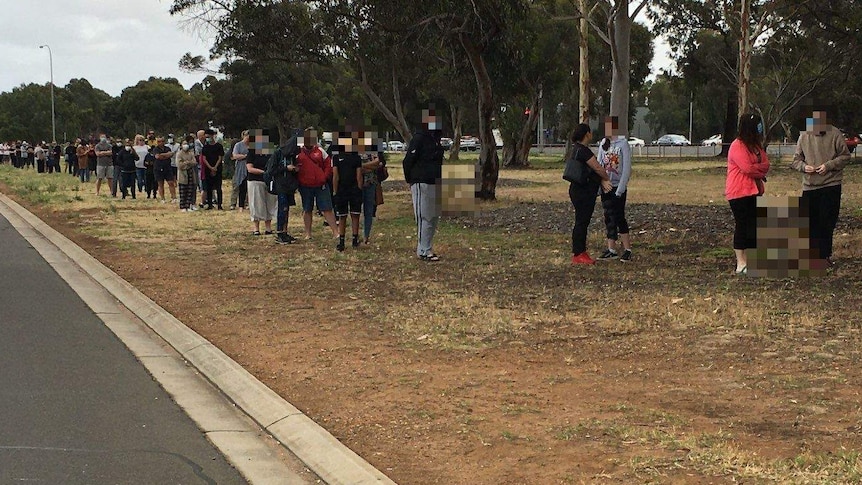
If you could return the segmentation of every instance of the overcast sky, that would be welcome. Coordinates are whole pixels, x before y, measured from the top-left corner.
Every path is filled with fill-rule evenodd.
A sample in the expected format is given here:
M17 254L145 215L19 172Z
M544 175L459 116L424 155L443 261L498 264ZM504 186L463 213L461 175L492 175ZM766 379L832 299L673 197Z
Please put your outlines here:
M85 78L94 86L116 97L125 88L152 76L177 78L187 89L203 78L203 74L181 72L177 63L184 52L206 55L212 42L181 26L181 19L168 15L171 0L4 0L2 33L0 39L0 93L26 83L47 83L50 77L48 51L37 46L47 43L53 51L55 85L65 86L71 78ZM656 47L656 58L653 64L654 74L670 65L667 46L659 43Z

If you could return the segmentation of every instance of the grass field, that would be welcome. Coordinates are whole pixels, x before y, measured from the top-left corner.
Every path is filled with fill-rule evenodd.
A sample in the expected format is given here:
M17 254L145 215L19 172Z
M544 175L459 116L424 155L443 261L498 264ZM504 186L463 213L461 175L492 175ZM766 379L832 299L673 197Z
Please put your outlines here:
M330 235L315 218L314 239L279 247L269 238L253 238L247 213L210 211L187 214L151 201L95 198L93 184L80 184L69 175L39 175L0 166L0 188L45 219L204 336L400 484L709 483L857 483L862 480L860 399L862 226L861 166L853 164L846 170L842 211L836 236L837 269L818 279L758 279L733 277L732 219L724 197L724 163L719 160L637 160L629 193L629 214L636 260L573 269L568 263L573 214L557 158L534 159L533 169L501 171L497 202L480 203L477 216L445 218L434 243L444 260L433 266L415 259L415 229L408 195L394 160L370 246L337 254ZM767 195L798 195L800 176L776 161L767 186ZM603 248L602 223L594 219L588 243L592 253ZM291 212L291 233L301 234L299 212Z

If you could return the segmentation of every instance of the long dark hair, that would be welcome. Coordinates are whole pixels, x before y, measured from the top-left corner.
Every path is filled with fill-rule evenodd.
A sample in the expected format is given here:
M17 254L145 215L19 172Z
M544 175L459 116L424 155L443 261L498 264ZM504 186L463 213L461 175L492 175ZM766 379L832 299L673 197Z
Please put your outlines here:
M762 119L757 113L747 113L742 115L739 122L739 133L737 138L744 143L749 150L753 152L759 151L762 147L763 141L763 136L759 128L762 128Z
M588 124L580 123L575 128L572 133L571 140L574 143L581 143L587 134L591 132L591 129Z

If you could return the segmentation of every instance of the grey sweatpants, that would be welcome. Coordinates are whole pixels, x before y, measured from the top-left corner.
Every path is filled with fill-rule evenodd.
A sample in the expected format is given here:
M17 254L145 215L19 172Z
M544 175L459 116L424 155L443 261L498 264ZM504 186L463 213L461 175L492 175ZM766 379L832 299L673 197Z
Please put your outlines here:
M418 256L427 256L433 254L432 245L437 226L439 220L440 210L438 187L433 184L415 183L411 185L411 192L418 234L417 253Z

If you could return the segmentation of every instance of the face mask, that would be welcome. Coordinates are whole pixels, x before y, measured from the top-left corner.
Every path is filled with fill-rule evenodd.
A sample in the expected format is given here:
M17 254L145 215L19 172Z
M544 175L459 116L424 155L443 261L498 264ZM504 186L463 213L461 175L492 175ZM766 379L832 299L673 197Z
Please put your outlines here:
M212 143L212 138L209 138L209 137L205 139L206 143Z
M132 147L127 145L125 148L127 151L131 151L132 148L130 148Z
M189 145L187 144L183 144L182 147L183 150L187 150L189 149Z
M757 125L757 130L758 134L763 134L764 131L764 127L762 122Z
M100 141L104 143L105 141L106 143L107 139L106 137L102 137L101 139L100 137Z
M172 144L173 144L173 140L172 138L168 138L167 141L167 143Z

